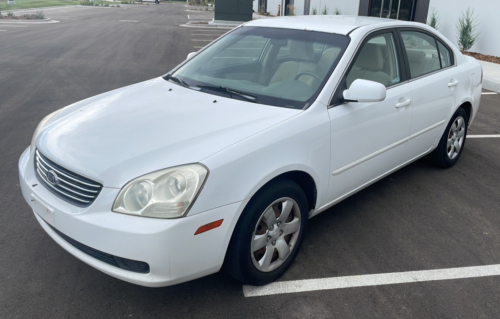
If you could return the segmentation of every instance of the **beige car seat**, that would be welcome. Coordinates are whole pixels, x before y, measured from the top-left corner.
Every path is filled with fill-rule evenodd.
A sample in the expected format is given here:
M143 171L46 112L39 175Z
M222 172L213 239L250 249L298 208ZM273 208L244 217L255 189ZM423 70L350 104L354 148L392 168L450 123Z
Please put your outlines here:
M293 80L298 73L306 71L309 72L314 72L317 65L313 63L315 56L313 46L311 42L307 42L297 41L291 40L290 47L290 52L291 58L295 60L282 63L276 72L271 79L269 85L275 84L275 83L287 80ZM310 77L304 76L299 79L300 80L307 83L306 81L310 80Z
M382 71L384 64L384 60L380 49L377 44L369 43L365 44L357 58L353 67L347 77L347 88L357 79L363 79L377 82L387 86L391 83L391 79L389 75Z

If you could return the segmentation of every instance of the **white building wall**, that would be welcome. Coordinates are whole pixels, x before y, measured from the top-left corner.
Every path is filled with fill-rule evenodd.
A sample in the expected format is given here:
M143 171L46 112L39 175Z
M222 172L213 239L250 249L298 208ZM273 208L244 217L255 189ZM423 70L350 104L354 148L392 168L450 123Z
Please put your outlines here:
M439 22L440 24L439 31L454 43L457 44L456 28L456 24L462 13L466 11L468 7L473 8L475 13L478 17L480 36L476 43L470 51L489 55L500 56L500 0L430 0L429 13L434 6L440 17Z

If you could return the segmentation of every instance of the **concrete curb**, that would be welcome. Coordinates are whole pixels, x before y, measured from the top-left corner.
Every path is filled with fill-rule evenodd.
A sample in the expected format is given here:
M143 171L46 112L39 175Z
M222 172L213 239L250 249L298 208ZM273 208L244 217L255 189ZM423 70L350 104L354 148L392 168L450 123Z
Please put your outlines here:
M500 93L500 82L498 82L488 79L483 79L483 89L484 89Z
M0 24L42 24L59 23L60 21L49 19L51 18L45 18L47 19L39 20L0 20Z

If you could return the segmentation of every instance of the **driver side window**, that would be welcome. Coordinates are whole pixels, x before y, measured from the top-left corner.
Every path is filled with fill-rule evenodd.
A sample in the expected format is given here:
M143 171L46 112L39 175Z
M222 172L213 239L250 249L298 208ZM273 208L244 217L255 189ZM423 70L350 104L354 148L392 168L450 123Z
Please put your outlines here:
M392 33L388 33L376 35L367 42L365 42L359 51L357 56L352 66L347 75L346 80L347 89L357 79L364 79L380 83L387 87L399 83L401 80L399 64L394 38Z

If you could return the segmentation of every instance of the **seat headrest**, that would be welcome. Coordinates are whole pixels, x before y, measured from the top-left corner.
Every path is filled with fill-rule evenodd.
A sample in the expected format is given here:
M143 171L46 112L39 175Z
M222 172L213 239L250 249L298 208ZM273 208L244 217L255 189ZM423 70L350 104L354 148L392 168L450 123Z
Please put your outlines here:
M411 62L422 63L426 55L427 54L423 51L417 50L407 50L407 55L409 62Z
M370 43L366 43L362 49L355 63L356 66L362 69L366 69L374 71L378 71L382 70L384 61L383 58L382 53L380 49L377 44Z
M317 65L317 73L320 74L326 73L331 67L333 63L338 56L340 52L340 48L338 48L334 47L326 50L323 52L321 57Z
M315 57L313 45L311 42L305 42L301 41L291 40L290 47L290 51L291 57L295 59L309 61L313 61Z

